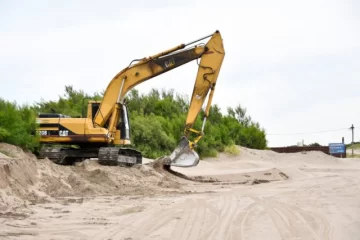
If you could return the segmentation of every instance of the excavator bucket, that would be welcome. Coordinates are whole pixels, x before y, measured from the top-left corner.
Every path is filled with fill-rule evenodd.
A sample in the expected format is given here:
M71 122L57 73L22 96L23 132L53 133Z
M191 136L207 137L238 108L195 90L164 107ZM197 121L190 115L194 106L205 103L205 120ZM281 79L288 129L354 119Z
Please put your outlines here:
M191 149L189 140L186 137L182 137L181 141L172 153L171 155L164 158L164 165L174 166L179 167L191 167L195 166L199 163L199 159L200 159L197 153L192 149Z

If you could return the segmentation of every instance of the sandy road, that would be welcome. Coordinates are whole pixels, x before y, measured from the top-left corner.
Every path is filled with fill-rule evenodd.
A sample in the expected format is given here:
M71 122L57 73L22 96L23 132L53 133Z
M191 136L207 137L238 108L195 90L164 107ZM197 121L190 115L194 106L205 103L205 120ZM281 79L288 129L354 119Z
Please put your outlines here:
M101 197L67 205L55 204L35 205L31 209L35 213L23 220L18 215L18 220L3 219L0 226L4 237L11 239L163 239L357 239L360 235L360 171L352 170L332 171L320 169L308 169L313 176L307 179L281 181L249 186L235 185L210 185L202 184L201 188L210 190L201 193L178 196L172 196L148 198L143 199L139 198Z
M224 180L228 175L230 180L214 183L204 183L186 182L190 194L157 195L153 197L127 196L104 196L91 199L73 198L67 200L65 204L57 203L41 204L30 206L28 216L1 216L0 221L0 233L1 239L146 239L315 239L359 239L360 233L360 162L339 162L315 161L303 160L298 163L296 155L293 160L287 159L287 164L281 163L282 171L290 175L289 179L254 185L238 184L238 180L251 173L244 173L245 163L251 168L254 174L269 176L271 171L262 171L270 164L258 162L261 172L254 171L254 161L227 164L231 162L217 163L207 163L203 166L199 166L198 171L214 167L219 170L210 172L214 176L218 175ZM183 170L190 175L196 173L195 169ZM282 160L278 158L274 162L277 166ZM239 166L239 174L234 170Z

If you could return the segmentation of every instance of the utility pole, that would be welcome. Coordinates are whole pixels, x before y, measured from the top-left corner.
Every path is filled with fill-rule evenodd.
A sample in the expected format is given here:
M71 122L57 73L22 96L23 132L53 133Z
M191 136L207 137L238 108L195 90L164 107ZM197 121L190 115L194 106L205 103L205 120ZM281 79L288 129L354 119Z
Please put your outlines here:
M352 123L352 126L350 128L352 131L352 156L354 156L354 126Z

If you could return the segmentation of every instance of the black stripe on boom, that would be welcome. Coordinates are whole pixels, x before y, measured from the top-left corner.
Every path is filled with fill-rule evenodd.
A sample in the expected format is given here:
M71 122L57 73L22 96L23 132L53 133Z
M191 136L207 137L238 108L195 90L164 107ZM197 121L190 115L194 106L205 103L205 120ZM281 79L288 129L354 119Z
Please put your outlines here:
M40 129L42 127L60 127L58 123L52 124L54 123L41 123L40 125Z

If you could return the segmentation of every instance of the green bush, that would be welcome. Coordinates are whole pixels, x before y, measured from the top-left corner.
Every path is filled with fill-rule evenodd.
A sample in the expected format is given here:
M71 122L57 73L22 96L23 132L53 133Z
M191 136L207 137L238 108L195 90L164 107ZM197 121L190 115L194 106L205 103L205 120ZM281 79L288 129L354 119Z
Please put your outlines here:
M131 139L134 147L143 152L145 157L154 158L169 154L173 151L183 134L185 124L189 107L189 97L175 94L173 90L168 91L152 89L148 94L141 94L133 89L127 95L131 132ZM3 100L0 101L0 141L6 142L18 145L31 150L36 150L38 143L36 137L31 134L35 131L35 113L53 111L75 117L86 113L87 100L101 100L103 93L86 94L82 91L77 91L71 86L66 86L64 95L59 97L59 101L46 101L42 100L32 106L19 107L14 103L10 103ZM203 137L196 148L201 158L208 157L216 157L219 152L237 153L233 144L251 148L264 149L268 146L265 131L247 115L246 109L239 105L235 108L228 108L227 113L223 113L218 105L214 104L210 109L210 114L206 123ZM193 127L195 129L200 130L202 126L204 111L202 110L199 114ZM195 135L191 135L189 140L194 140Z
M131 136L133 144L137 149L143 152L144 156L151 158L156 158L162 155L166 155L171 153L171 151L176 147L176 142L174 138L171 134L167 134L166 128L167 127L160 123L164 121L163 117L154 115L144 116L139 115L134 112L131 123L130 121L132 132Z
M231 146L226 146L224 150L224 152L234 156L236 156L240 154L240 151L236 145L229 145Z
M10 143L32 151L36 151L39 145L38 139L35 135L36 127L36 120L35 122L36 115L34 111L28 106L19 106L15 103L8 102L0 98L0 141Z

